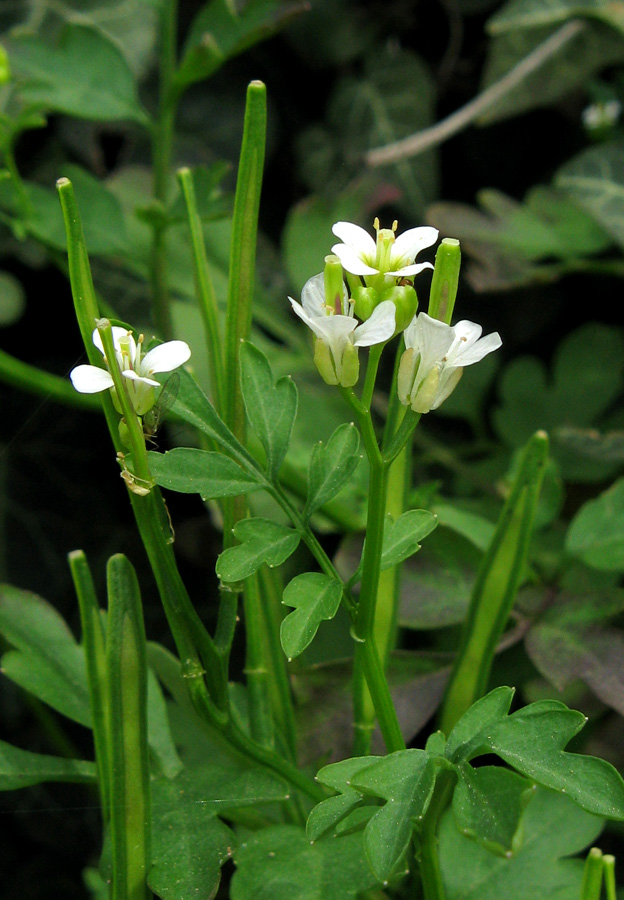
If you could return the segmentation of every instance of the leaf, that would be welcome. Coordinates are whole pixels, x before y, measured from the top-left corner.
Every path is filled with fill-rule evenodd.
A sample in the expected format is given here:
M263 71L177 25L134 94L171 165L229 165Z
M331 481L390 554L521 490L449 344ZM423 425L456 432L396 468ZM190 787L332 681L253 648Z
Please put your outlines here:
M371 890L378 885L365 858L361 832L336 839L330 837L311 842L303 830L293 825L274 825L253 833L235 851L236 871L232 880L231 900L355 900L362 891Z
M73 116L100 121L131 120L147 127L149 120L138 99L134 77L124 57L115 44L98 29L85 25L67 22L53 44L25 31L12 36L8 49L12 71L19 84L20 93L31 103Z
M259 490L265 487L260 478L255 476L252 471L245 471L235 462L221 453L193 448L176 448L164 453L152 451L148 453L150 471L157 484L170 490L185 493L199 493L203 500L237 496Z
M583 16L594 17L624 31L624 13L618 5L608 0L509 0L488 22L488 31L495 34L510 30L530 29L545 25L554 25L569 19Z
M497 766L485 766L475 769L465 763L458 768L459 779L453 795L453 812L457 826L462 834L473 838L482 846L499 855L510 856L522 845L521 817L527 804L535 794L535 785L510 770Z
M604 571L624 571L624 479L620 479L597 498L584 504L572 520L566 536L566 549L569 554L580 559L588 565Z
M4 584L0 589L0 633L13 648L2 656L2 668L6 676L60 713L90 728L91 716L84 655L65 622L52 606L36 594Z
M624 49L620 35L598 23L588 21L578 31L562 41L559 48L532 72L523 78L517 86L505 92L503 97L491 105L479 119L479 124L486 124L540 107L550 106L576 89L584 87L592 76L610 65L621 63L624 56ZM534 27L497 31L492 37L483 78L483 87L487 88L500 80L514 67L553 36L560 26L553 23Z
M153 863L148 878L149 886L164 900L187 900L191 896L214 897L220 880L220 867L231 856L237 840L232 830L217 817L220 812L266 803L286 800L288 791L284 783L257 765L244 769L226 762L214 750L209 758L205 757L201 764L192 764L175 779L158 778L153 781L152 848Z
M69 782L95 784L97 779L96 767L94 762L56 757L25 751L0 740L0 791L18 789L46 782Z
M402 573L400 593L399 623L403 627L419 630L445 627L464 621L481 555L469 541L453 533L441 524L430 536L423 551L406 563ZM436 514L440 510L436 504Z
M331 499L345 486L354 472L360 460L359 449L359 435L355 425L345 423L337 427L325 445L321 441L314 445L309 465L308 486L308 495L304 513L305 520Z
M484 737L483 752L494 752L521 773L543 785L566 794L585 810L596 815L624 821L624 783L614 767L603 759L564 752L563 748L585 724L586 718L582 713L569 709L559 701L536 701L503 720L489 726Z
M342 583L322 573L304 573L291 580L284 590L282 602L284 605L294 607L295 611L289 614L282 622L280 630L280 637L283 649L289 659L296 657L311 643L322 621L332 619L338 611L343 590Z
M500 437L510 446L518 446L538 427L550 432L571 423L581 427L593 425L610 406L622 388L622 375L624 371L624 343L617 329L597 323L587 323L569 334L556 349L551 377L540 361L532 357L519 357L506 366L499 382L500 405L494 411L494 425ZM564 477L583 480L587 477L604 477L604 468L590 461L585 462L572 455L567 455L562 445L555 445L554 452Z
M192 83L208 78L229 59L274 33L289 19L304 8L302 3L284 3L279 0L251 0L240 11L226 0L211 0L199 11L191 25L178 70L175 75L175 82L178 88L185 88Z
M354 758L346 759L322 768L317 774L316 780L340 793L320 802L313 808L308 817L306 825L306 834L311 841L317 840L328 831L333 828L362 803L363 794L351 787L351 780L356 774L382 758L365 756Z
M498 721L507 714L515 691L511 687L502 686L491 691L471 706L457 722L448 736L446 747L446 757L453 762L459 762L470 759L480 745L483 732L493 723Z
M369 820L364 832L364 842L368 858L374 873L381 882L387 881L393 873L408 847L415 824L422 819L433 793L435 782L435 765L425 750L409 749L392 753L359 772L351 781L354 788L370 796L378 797L388 802Z
M560 691L579 678L600 699L624 716L624 675L621 662L624 657L624 638L620 630L607 627L608 620L621 613L624 608L624 592L618 589L592 594L574 594L562 592L531 629L525 639L525 646L531 660L541 673Z
M297 389L290 376L284 376L274 383L270 365L264 353L249 342L244 342L241 348L240 362L241 366L241 386L248 418L267 455L269 477L275 482L288 448L297 411Z
M576 156L559 169L556 176L556 183L562 189L602 227L607 231L620 247L624 247L624 142L605 143L584 151Z
M175 777L181 770L183 765L177 752L170 728L165 699L159 683L152 670L148 668L147 697L148 734L149 745L155 762L158 766L157 771L169 778Z
M619 464L624 463L624 431L618 430L601 432L596 430L561 426L553 435L554 444L561 444L565 450L577 455L602 462L615 462Z
M242 581L254 572L265 562L270 568L281 565L296 549L300 539L299 534L292 529L264 518L245 518L236 523L233 530L234 535L241 543L225 550L219 555L216 566L217 575L222 581L229 583Z
M382 571L397 565L418 551L421 546L419 542L434 530L437 524L437 517L432 513L426 510L414 510L405 511L395 522L387 515L384 525L384 533L382 554L380 563Z
M442 819L439 836L440 860L447 900L532 900L569 900L580 897L583 872L583 861L563 858L579 852L596 840L602 828L601 820L585 812L565 797L539 787L523 814L520 827L523 833L523 844L512 856L502 857L494 854L460 833L450 812Z

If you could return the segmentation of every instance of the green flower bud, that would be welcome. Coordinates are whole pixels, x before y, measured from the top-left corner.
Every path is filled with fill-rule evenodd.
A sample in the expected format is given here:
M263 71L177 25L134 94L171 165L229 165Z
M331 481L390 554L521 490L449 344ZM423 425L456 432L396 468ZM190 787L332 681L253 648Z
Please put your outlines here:
M415 289L410 285L395 285L384 291L381 296L381 301L391 300L394 304L396 309L396 324L395 335L404 331L410 323L415 315L418 304L418 299Z
M457 293L461 260L460 244L458 240L450 238L444 238L437 250L430 292L428 315L433 318L450 325Z
M373 311L380 301L379 293L373 288L360 285L353 292L352 297L354 304L354 314L362 321L366 321L371 315Z
M341 362L341 370L339 379L339 383L344 387L352 387L357 383L359 376L359 366L358 349L354 344L349 341L345 346Z
M326 383L332 385L336 385L339 383L330 349L327 343L319 338L315 338L314 343L314 362L321 376Z
M129 448L131 447L130 432L127 424L124 418L121 418L119 422L118 427L119 436L121 441L124 446Z

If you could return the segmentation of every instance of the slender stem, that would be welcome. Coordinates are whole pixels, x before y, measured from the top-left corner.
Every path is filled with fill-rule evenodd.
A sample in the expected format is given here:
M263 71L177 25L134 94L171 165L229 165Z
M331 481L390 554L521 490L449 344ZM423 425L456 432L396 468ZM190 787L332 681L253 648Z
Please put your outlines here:
M577 20L568 22L537 47L500 79L467 104L440 122L428 128L388 145L370 150L365 156L365 162L371 167L377 167L415 156L453 136L474 121L490 107L515 88L525 79L556 54L586 27L585 23Z
M225 377L223 355L223 343L219 322L217 300L208 265L200 217L198 213L192 173L188 168L178 170L178 178L186 204L193 254L198 302L203 322L209 364L214 405L221 415L224 407L225 389L224 385Z
M445 900L446 896L441 872L438 848L438 830L440 819L450 802L455 776L453 772L442 771L437 778L433 796L423 820L420 840L419 867L421 876L424 900Z
M162 6L161 19L159 62L159 105L157 119L154 125L152 139L153 169L153 194L163 213L168 198L177 97L173 87L176 63L177 20L178 8L177 0L166 0ZM173 335L169 298L167 271L166 223L160 218L153 223L152 243L150 257L150 279L152 291L153 315L155 324L162 337L169 340Z

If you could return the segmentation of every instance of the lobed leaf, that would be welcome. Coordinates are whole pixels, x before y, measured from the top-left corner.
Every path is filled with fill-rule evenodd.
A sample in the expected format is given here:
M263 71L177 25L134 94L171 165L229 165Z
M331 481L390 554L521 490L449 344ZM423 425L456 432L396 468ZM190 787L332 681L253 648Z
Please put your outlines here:
M149 451L148 456L151 474L158 485L171 490L184 493L199 493L203 500L237 496L259 490L265 487L260 475L256 475L252 470L245 470L235 461L219 452L202 450L195 448L176 448L164 453Z
M624 479L619 479L597 498L584 504L572 520L566 536L566 549L571 555L580 559L589 566L606 571L624 571Z
M382 571L397 565L418 551L421 546L419 542L434 530L437 524L437 516L428 511L415 509L406 511L394 522L391 517L387 516L384 525L384 533L382 554L380 563Z
M284 590L282 604L293 607L294 611L283 619L280 630L280 637L283 649L289 659L296 657L312 642L322 621L331 619L336 615L341 601L343 588L342 583L322 573L304 573L291 580Z
M265 563L271 568L282 564L296 549L300 540L299 534L292 529L267 519L259 517L255 518L243 519L236 523L233 530L234 535L241 543L225 550L219 555L216 566L216 572L221 580L228 583L242 581L254 572Z
M308 495L303 518L309 518L313 512L321 507L344 487L354 472L360 460L359 449L359 435L355 425L345 423L337 427L325 445L320 441L314 446L309 466L308 485Z
M14 790L45 782L67 782L95 784L97 779L95 762L62 758L25 751L0 740L0 791Z

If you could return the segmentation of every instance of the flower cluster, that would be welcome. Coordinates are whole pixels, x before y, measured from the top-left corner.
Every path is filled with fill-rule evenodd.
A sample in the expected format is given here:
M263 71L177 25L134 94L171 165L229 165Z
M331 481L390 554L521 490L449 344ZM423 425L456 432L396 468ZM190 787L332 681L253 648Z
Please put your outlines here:
M156 401L156 391L161 385L152 376L157 373L170 372L184 364L190 358L191 352L189 346L184 341L175 340L158 345L143 355L144 336L140 335L136 342L132 333L123 327L113 326L111 330L116 358L116 363L125 379L131 401L137 416L142 417L153 408ZM90 365L79 365L71 371L70 378L75 389L82 393L98 393L110 389L116 407L121 413L114 387L114 383L110 370ZM104 357L104 349L99 331L95 329L92 338L94 344Z
M304 286L300 303L289 297L293 310L311 329L315 337L315 362L322 377L328 384L352 387L359 378L358 347L384 344L397 333L403 332L405 351L401 358L398 376L398 391L400 402L421 414L436 409L452 392L460 380L464 367L478 361L502 345L498 332L481 338L481 327L469 321L460 321L454 327L423 312L416 314L417 300L413 285L414 277L426 268L434 269L430 262L416 263L418 253L436 242L439 234L434 227L413 228L396 237L397 222L389 229L381 229L376 218L374 225L377 236L375 242L362 227L346 222L337 222L332 231L342 242L332 246L332 256L326 257L325 271L310 278Z

